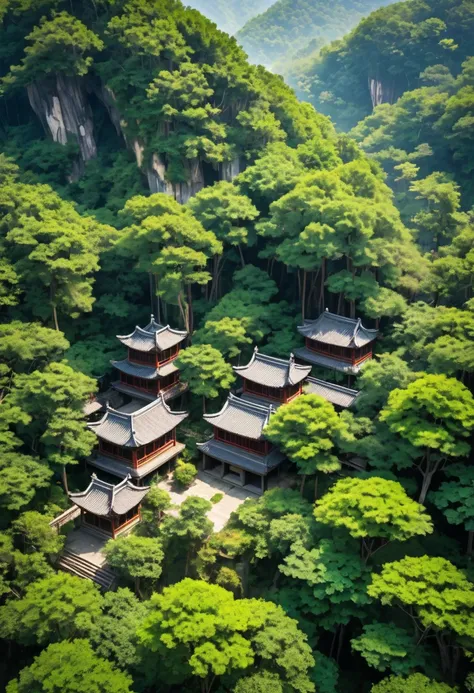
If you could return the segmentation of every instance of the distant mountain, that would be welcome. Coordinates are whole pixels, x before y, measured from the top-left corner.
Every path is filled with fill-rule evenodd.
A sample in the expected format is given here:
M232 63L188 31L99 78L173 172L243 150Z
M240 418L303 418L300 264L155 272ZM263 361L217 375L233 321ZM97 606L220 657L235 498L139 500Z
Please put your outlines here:
M462 62L473 55L474 16L472 0L410 0L382 7L368 16L348 35L316 52L289 65L285 73L286 80L296 91L298 96L311 102L318 111L330 116L340 128L348 130L371 113L375 106L394 102L406 92L428 84L424 73L429 67L434 74L447 72L455 77L460 73ZM466 128L473 126L466 121Z
M264 12L273 4L275 0L184 0L184 4L196 9L216 24L218 28L230 34L234 34L239 29L244 26L246 22Z
M294 56L311 42L311 48L316 49L332 40L341 37L356 25L361 18L380 6L387 4L391 0L338 0L331 2L324 0L278 0L264 13L249 20L237 34L237 39L249 56L251 61L270 67L284 73L288 59Z

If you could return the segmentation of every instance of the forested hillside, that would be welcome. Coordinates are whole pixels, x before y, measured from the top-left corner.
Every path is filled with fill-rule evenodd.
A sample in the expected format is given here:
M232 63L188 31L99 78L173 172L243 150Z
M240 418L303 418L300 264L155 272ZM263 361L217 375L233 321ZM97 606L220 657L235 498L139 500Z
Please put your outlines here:
M464 60L472 55L472 37L474 30L474 14L471 0L433 0L428 3L423 0L411 0L387 6L375 11L342 40L334 42L309 59L296 63L286 72L289 82L296 90L298 95L309 101L322 112L330 115L341 128L348 129L371 112L373 106L385 103L392 103L406 91L416 89L437 76L434 70L425 79L424 70L437 64L456 77Z
M197 10L210 19L217 25L219 29L228 33L233 34L245 24L250 19L264 12L273 4L274 0L193 0L185 3Z
M102 0L94 3L53 0L8 0L1 5L0 58L0 578L0 687L8 693L466 693L474 692L474 463L474 232L470 176L473 109L471 13L467 3L432 2L448 29L418 0L397 5L381 30L378 10L351 35L322 54L325 81L342 90L350 134L342 134L309 103L301 104L280 78L249 64L238 44L201 15L173 0ZM201 450L217 429L212 417L241 395L240 368L260 355L283 358L285 379L303 366L289 357L304 345L298 328L327 309L372 341L361 366L313 366L312 377L320 392L350 393L351 406L303 390L271 405L247 404L264 418L261 440L245 427L253 448L235 445L231 466L259 445L280 453L283 463L270 488L242 499L243 485L207 475ZM166 344L163 378L178 370L189 390L165 407L164 398L124 399L118 412L115 368L135 332L142 339L155 319L184 344L171 363ZM155 441L136 442L154 424L162 430L164 417L179 416L179 458L130 483L91 463L108 450L112 459L133 459L139 443L148 465ZM90 483L104 486L112 509L120 481L143 500L132 520L127 509L113 510L128 530L105 542L99 491L85 514L77 504ZM401 100L371 109L366 67L378 64L400 86ZM87 572L71 551L71 543L93 516L86 553L101 539L100 570ZM129 422L159 401L163 417L136 428ZM95 433L108 415L117 419L121 443ZM350 63L359 36L383 51ZM161 370L149 359L137 372ZM206 496L201 488L209 477L215 485ZM329 60L338 50L340 73ZM258 471L263 457L248 457ZM344 347L334 341L335 354L344 356ZM275 396L273 385L258 392ZM140 356L131 343L129 359Z
M387 2L389 0L340 0L330 3L319 0L277 0L266 12L250 19L237 34L237 39L249 56L252 62L270 67L282 74L286 74L289 61L302 51L306 52L317 51L322 45L342 36L358 23L361 18Z

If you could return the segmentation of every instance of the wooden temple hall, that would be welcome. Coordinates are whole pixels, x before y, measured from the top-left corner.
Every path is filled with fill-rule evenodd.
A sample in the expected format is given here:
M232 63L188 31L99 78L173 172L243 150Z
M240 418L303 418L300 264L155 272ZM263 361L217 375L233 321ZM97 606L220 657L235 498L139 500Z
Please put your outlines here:
M296 364L293 354L286 360L259 353L256 346L253 355L248 364L244 366L234 367L235 373L241 377L243 381L242 397L249 400L262 403L282 404L290 401L302 393L303 383L311 371L311 366L304 366Z
M204 415L204 420L213 426L213 437L197 446L203 454L203 470L236 485L261 494L267 487L268 479L278 474L281 463L285 460L285 456L264 437L263 431L274 411L304 393L315 394L323 397L339 409L351 407L358 395L358 391L311 377L311 366L296 364L293 354L287 360L261 354L256 347L252 357L247 365L233 368L242 379L243 384L238 396L230 394L223 408L217 413Z
M134 525L140 521L140 505L149 490L148 486L139 487L133 484L128 476L116 485L107 483L99 479L93 473L91 482L85 491L78 493L69 493L69 497L81 511L81 523L85 529L92 530L114 538L123 533L129 531Z
M148 401L155 399L158 395L163 395L166 400L170 400L182 394L187 388L186 384L180 382L180 373L174 362L187 335L186 331L173 330L169 325L164 326L156 322L152 314L150 321L146 327L142 328L137 326L131 334L116 337L128 349L127 358L119 361L112 361L112 365L119 371L119 380L113 383L113 387L118 391L126 395Z
M372 358L372 345L378 334L378 330L368 329L363 326L360 319L347 318L330 312L326 309L316 320L306 320L304 325L298 327L298 331L305 337L305 347L295 351L296 356L303 361L320 367L338 370L349 375L356 375L365 361Z
M264 438L263 431L275 409L271 405L256 403L229 393L228 399L219 413L204 415L204 419L213 426L213 438L197 445L203 454L203 469L231 483L259 493L266 489L268 475L277 470L281 462L285 459L283 454Z
M105 413L100 420L88 424L89 429L95 433L98 439L98 448L93 456L88 460L89 464L122 479L128 475L135 479L140 480L153 473L165 464L176 458L184 450L184 445L178 442L176 436L176 428L189 414L184 411L172 411L160 394L156 399L138 409L127 411L127 405L116 411L107 405Z

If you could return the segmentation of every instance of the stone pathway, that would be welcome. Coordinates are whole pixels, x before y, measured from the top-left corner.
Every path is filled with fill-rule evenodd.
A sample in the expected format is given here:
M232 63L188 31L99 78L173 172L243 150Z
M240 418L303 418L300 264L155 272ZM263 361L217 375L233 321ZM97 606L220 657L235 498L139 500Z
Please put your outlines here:
M248 498L257 498L258 496L246 490L233 486L202 471L199 471L195 481L192 486L182 491L178 491L174 485L171 477L160 482L159 487L165 490L170 494L173 504L179 505L189 496L196 496L210 500L215 494L220 493L225 495L218 503L214 504L207 517L213 522L215 531L221 530L227 522L232 512L238 508L242 502Z

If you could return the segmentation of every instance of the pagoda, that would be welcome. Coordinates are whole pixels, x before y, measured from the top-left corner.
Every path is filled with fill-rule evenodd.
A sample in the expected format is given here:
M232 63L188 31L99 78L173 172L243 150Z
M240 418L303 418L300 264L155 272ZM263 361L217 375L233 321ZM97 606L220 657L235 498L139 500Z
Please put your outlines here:
M85 529L90 529L113 538L129 530L140 521L140 506L141 502L148 492L150 487L137 487L130 480L129 474L117 485L110 484L98 479L96 475L92 474L91 482L85 491L78 493L68 493L69 497L77 507L81 508L81 523Z
M311 371L311 366L305 366L296 364L293 354L286 360L259 353L256 346L252 357L247 365L234 367L234 371L243 378L243 387L242 398L265 404L273 404L277 406L290 401L301 394L303 390L303 382Z
M176 441L176 427L188 416L187 412L181 411L173 412L166 403L162 394L144 407L134 411L116 410L107 405L105 414L99 421L88 423L88 428L96 434L98 439L98 451L89 459L89 464L124 479L128 474L135 479L141 479L154 472L164 464L173 460L186 446Z
M136 327L131 334L122 336L118 334L117 338L128 350L127 358L119 361L112 361L112 365L119 371L119 380L112 384L115 389L127 395L144 400L150 401L162 394L166 400L170 400L184 392L187 388L186 384L180 382L179 371L174 362L179 353L182 342L187 338L187 332L175 330L168 325L164 326L156 322L152 314L150 321L145 328Z
M305 320L304 325L297 327L298 331L305 337L305 347L295 351L296 356L304 361L321 367L333 369L352 375L357 374L365 361L372 358L372 345L379 331L365 328L362 324L361 319L354 319L340 316L330 312L326 309L316 320Z
M214 474L231 483L262 494L266 488L268 475L276 469L286 457L263 437L263 431L275 409L271 405L258 403L229 394L227 401L218 413L204 415L204 419L213 426L213 437L206 442L196 444L203 454L203 469Z

